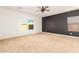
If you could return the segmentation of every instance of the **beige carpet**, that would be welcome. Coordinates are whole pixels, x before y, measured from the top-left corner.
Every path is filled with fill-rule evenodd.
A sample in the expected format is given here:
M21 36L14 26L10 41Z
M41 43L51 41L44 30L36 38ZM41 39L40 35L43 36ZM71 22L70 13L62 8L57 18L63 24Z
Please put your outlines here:
M63 35L48 33L39 33L37 34L31 35L20 37L10 39L2 40L0 42L0 52L13 52L11 53L18 52L36 52L34 53L39 52L79 52L79 38L78 37L74 37Z

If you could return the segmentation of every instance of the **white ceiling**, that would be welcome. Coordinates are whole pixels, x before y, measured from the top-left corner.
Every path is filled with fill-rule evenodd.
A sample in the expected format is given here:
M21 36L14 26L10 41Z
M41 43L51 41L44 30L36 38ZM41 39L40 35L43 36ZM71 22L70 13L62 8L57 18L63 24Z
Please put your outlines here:
M39 10L38 12L39 8L38 10L37 6L8 6L10 7L6 7L17 11L25 12L23 13L29 13L30 14L39 16L44 17L57 14L65 12L74 10L79 9L79 6L49 6L49 8L47 8L51 11L43 13L42 14Z

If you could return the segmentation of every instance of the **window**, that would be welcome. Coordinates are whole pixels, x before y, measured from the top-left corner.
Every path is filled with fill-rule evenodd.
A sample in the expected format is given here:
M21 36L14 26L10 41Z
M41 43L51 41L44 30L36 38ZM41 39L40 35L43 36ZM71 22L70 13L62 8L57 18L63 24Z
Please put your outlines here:
M68 31L77 32L79 32L79 16L76 16L72 17L68 17Z

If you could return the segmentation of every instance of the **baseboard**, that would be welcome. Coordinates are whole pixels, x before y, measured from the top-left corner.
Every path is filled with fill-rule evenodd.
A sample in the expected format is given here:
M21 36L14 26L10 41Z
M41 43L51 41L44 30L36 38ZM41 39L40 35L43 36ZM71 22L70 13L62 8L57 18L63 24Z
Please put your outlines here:
M11 39L12 39L25 36L37 34L38 33L33 33L31 34L27 34L21 35L17 35L9 37L6 37L0 38L0 40ZM41 33L40 31L39 33Z

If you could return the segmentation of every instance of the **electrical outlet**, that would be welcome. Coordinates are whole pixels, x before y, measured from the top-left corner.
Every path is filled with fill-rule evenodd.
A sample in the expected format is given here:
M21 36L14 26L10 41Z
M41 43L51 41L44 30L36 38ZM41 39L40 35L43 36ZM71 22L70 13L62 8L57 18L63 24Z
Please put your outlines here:
M72 33L69 34L72 35Z

